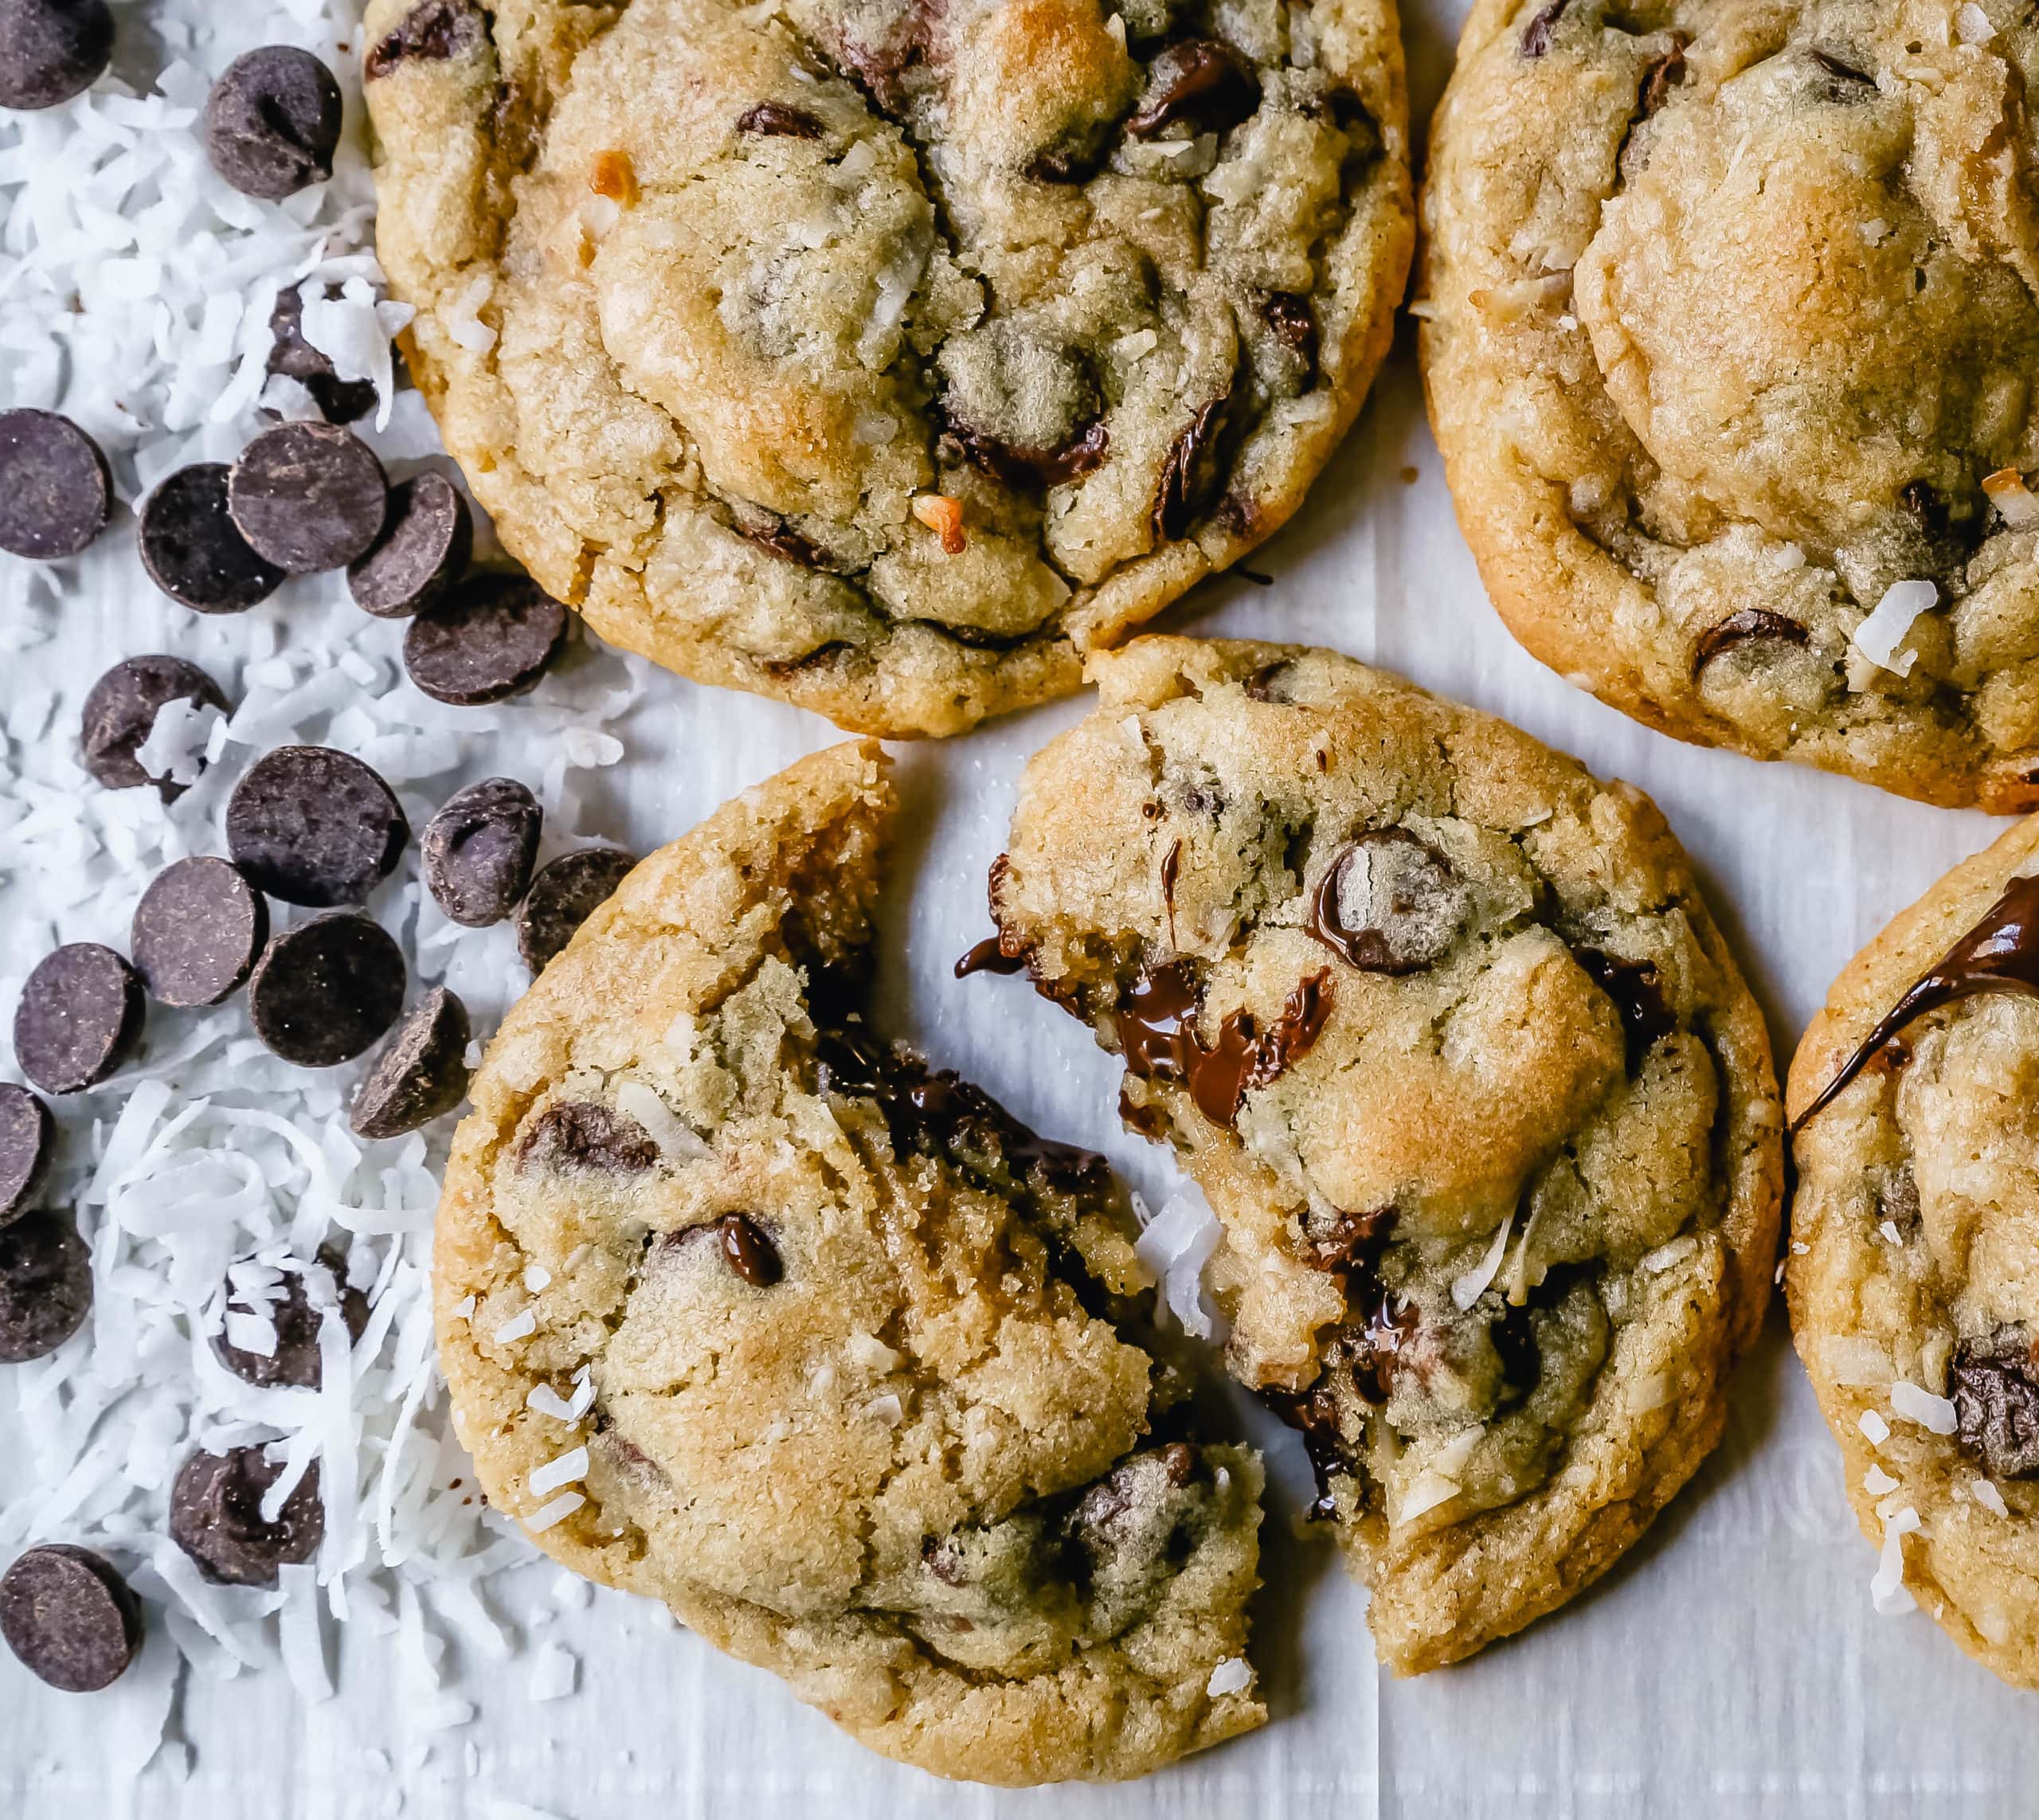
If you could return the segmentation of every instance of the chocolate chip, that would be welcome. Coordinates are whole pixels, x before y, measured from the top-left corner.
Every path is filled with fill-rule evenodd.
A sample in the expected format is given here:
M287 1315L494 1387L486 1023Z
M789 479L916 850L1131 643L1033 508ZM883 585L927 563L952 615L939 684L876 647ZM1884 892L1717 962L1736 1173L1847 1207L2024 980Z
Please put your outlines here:
M65 1692L90 1693L108 1686L125 1672L140 1648L143 1632L139 1603L117 1569L92 1551L67 1544L45 1544L26 1551L0 1579L0 1632L18 1658L43 1681Z
M519 1169L577 1168L623 1174L638 1173L654 1168L660 1158L657 1146L644 1128L630 1118L595 1102L558 1102L546 1107L519 1141L515 1156Z
M0 1227L18 1219L27 1208L45 1179L55 1146L55 1125L47 1106L28 1090L14 1083L0 1083Z
M238 191L261 199L279 201L330 176L342 127L342 108L339 85L323 62L302 49L272 45L246 53L231 63L214 84L204 109L203 131L208 159L216 173Z
M340 380L331 358L305 339L302 329L303 299L299 289L293 284L280 292L269 323L274 339L266 369L271 374L293 379L303 385L328 422L341 425L354 422L375 407L378 394L372 380Z
M454 1110L466 1096L470 1075L465 1057L472 1032L463 1001L444 987L433 988L397 1025L358 1088L350 1108L350 1127L358 1137L372 1139L390 1138L410 1132Z
M1320 337L1309 297L1296 292L1270 292L1262 301L1262 314L1278 337L1298 356L1304 370L1304 386L1313 383L1317 373Z
M1567 10L1570 0L1551 0L1531 18L1520 39L1520 55L1527 59L1538 59L1548 53L1552 44L1554 29Z
M245 612L268 597L286 578L285 573L255 553L233 524L228 505L229 469L222 464L201 464L176 471L160 483L143 505L139 522L139 549L144 568L158 588L184 605L205 614Z
M114 19L105 0L0 0L0 108L38 111L62 104L88 88L109 65L115 35Z
M323 1383L323 1359L319 1337L324 1315L311 1305L302 1271L287 1271L283 1298L267 1306L277 1336L274 1352L267 1354L241 1348L219 1337L214 1348L222 1364L241 1380L260 1388L290 1387L318 1390ZM333 1274L342 1319L351 1341L359 1341L370 1313L365 1294L347 1283L344 1258L335 1251L322 1247L318 1261Z
M1828 100L1845 105L1866 100L1876 92L1877 85L1874 76L1830 53L1814 48L1809 55L1825 75L1822 88Z
M265 1458L265 1448L258 1444L217 1454L201 1450L191 1454L178 1473L170 1491L168 1528L172 1540L197 1564L205 1579L217 1584L272 1587L279 1583L280 1567L311 1560L323 1539L323 1520L315 1462L285 1498L274 1522L263 1519L263 1497L285 1470Z
M1188 119L1200 130L1222 132L1250 117L1258 105L1261 93L1258 77L1251 62L1229 45L1212 39L1191 39L1169 46L1156 57L1149 69L1148 86L1139 105L1126 122L1126 131L1137 137L1149 138L1176 119Z
M530 887L542 826L542 811L529 789L515 780L498 777L467 787L449 799L426 825L421 842L425 881L435 902L452 921L468 927L491 926L509 915Z
M1696 675L1718 656L1746 644L1765 641L1778 642L1804 647L1810 643L1809 630L1800 622L1763 609L1746 608L1736 611L1702 633L1697 644L1692 671Z
M772 1287L781 1280L785 1273L782 1258L773 1241L757 1224L742 1214L730 1214L717 1221L722 1253L730 1268L746 1283L760 1289Z
M79 1092L104 1080L130 1059L141 1036L146 1012L142 983L127 961L113 950L97 944L80 943L61 947L38 963L24 985L14 1023L14 1042L18 1064L33 1084L52 1095Z
M754 105L738 119L736 131L741 135L788 137L811 140L822 137L824 128L820 119L804 109L769 101Z
M455 590L444 603L413 620L404 639L403 656L410 678L425 694L452 706L476 706L500 701L534 687L563 648L568 628L567 610L526 577L504 573L477 576Z
M1407 829L1392 828L1364 832L1339 851L1316 890L1305 927L1320 941L1360 970L1400 976L1434 966L1454 945L1472 908L1470 894L1443 855Z
M950 429L966 458L980 471L1010 486L1050 487L1067 483L1094 471L1103 464L1110 446L1109 428L1101 418L1090 422L1068 442L1052 450L1021 448L952 421Z
M516 916L519 953L534 974L539 973L564 948L589 917L609 898L637 862L635 856L614 848L597 847L578 850L555 859L539 871Z
M1579 948L1573 950L1578 962L1615 1004L1624 1028L1629 1067L1632 1070L1658 1038L1676 1029L1677 1019L1664 997L1661 976L1654 962L1630 961L1593 948Z
M49 411L23 409L0 412L0 549L19 557L47 561L75 556L91 544L108 523L112 499L111 472L99 445L71 420Z
M1987 1341L1960 1341L1951 1364L1952 1399L1955 1407L1958 1441L1963 1450L1982 1462L1991 1478L2017 1479L2039 1475L2039 1360L2035 1360L2032 1341L2021 1330L2006 1328Z
M1661 109L1673 88L1683 81L1686 69L1685 53L1689 41L1683 33L1673 33L1673 45L1650 65L1638 92L1638 111L1641 118L1647 119Z
M386 523L378 542L348 568L349 589L358 605L378 617L405 617L431 605L464 573L472 554L474 526L467 500L459 488L440 472L427 470L399 484L389 495Z
M405 961L397 944L374 922L354 913L334 912L289 930L273 938L254 969L249 986L249 1011L257 1035L275 1054L302 1067L335 1066L359 1055L391 1027L401 1011L405 991Z
M1229 394L1205 404L1180 434L1164 462L1152 514L1152 528L1157 538L1172 541L1185 536L1196 515L1208 499L1219 477L1215 457Z
M226 712L229 705L217 683L200 667L170 655L150 655L124 660L106 672L88 694L82 713L82 747L86 769L100 784L109 789L135 788L154 784L165 804L182 796L186 787L166 774L152 777L135 755L148 740L160 710L175 700Z
M286 902L319 908L364 904L376 885L393 871L409 837L409 825L397 798L378 773L353 756L323 746L293 746L278 748L258 760L237 785L229 803L225 828L230 854L256 888Z
M405 61L445 61L483 41L486 23L476 9L466 0L421 0L368 53L364 66L365 78L370 81L382 80Z
M236 865L215 856L198 856L176 862L158 875L145 892L134 916L131 946L134 964L151 997L174 1008L208 1006L221 1003L245 983L268 938L267 902Z
M82 1325L92 1303L92 1287L88 1253L68 1212L37 1211L18 1217L0 1230L0 1364L22 1364L48 1355L68 1340Z
M307 573L346 566L367 552L383 531L389 511L389 491L381 464L366 445L345 428L327 424L285 423L261 433L247 445L229 472L229 504L234 526L258 555L290 573Z

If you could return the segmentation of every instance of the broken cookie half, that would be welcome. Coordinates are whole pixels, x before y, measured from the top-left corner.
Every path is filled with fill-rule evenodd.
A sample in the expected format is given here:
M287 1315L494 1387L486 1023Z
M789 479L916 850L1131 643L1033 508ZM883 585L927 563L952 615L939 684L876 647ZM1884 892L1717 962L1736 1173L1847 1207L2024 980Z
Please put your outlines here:
M982 1093L875 1038L861 1020L883 849L895 803L877 746L853 742L812 757L737 800L636 868L508 1016L479 1072L448 1171L435 1242L437 1327L456 1425L489 1497L569 1568L659 1599L720 1648L773 1670L868 1747L942 1775L1004 1784L1134 1776L1262 1722L1244 1650L1257 1570L1261 1468L1251 1452L1206 1441L1189 1407L1188 1376L1156 1351L1129 1198L1098 1157L1035 1137Z
M1770 1290L1781 1191L1780 1116L1766 1030L1677 844L1653 805L1502 723L1331 652L1265 644L1146 638L1091 662L1099 707L1031 761L990 893L1000 954L1125 1058L1121 1110L1133 1129L1172 1144L1223 1227L1207 1278L1231 1324L1227 1364L1303 1434L1321 1481L1319 1505L1372 1590L1372 1625L1382 1659L1407 1674L1459 1659L1567 1601L1631 1544L1720 1438L1730 1368L1759 1328Z

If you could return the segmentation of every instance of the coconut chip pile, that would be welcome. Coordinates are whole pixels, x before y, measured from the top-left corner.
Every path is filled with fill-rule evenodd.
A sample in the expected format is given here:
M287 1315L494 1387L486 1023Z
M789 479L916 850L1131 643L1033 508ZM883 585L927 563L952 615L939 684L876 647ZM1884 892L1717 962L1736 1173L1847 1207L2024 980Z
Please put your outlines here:
M287 743L327 744L365 760L394 789L414 832L461 786L502 774L530 785L546 813L541 863L582 840L589 776L622 756L615 729L643 692L638 660L576 647L533 695L488 710L442 706L409 682L398 654L404 628L362 613L339 573L295 577L252 612L201 617L158 593L138 560L135 511L165 476L195 462L230 462L264 429L322 415L303 382L271 371L276 300L298 290L303 336L340 381L373 384L374 408L354 426L397 481L439 449L422 401L395 382L390 341L409 313L382 297L360 102L354 0L276 0L258 7L150 0L120 7L112 70L76 100L36 112L0 112L0 398L68 415L104 449L119 502L108 528L74 562L0 561L0 615L12 674L0 703L0 1079L21 1078L6 1031L29 971L60 944L96 941L125 953L135 902L160 869L185 855L225 853L228 796L256 757ZM34 1543L76 1543L113 1561L143 1600L146 1642L121 1695L151 1748L173 1713L181 1677L284 1670L307 1701L328 1695L334 1625L384 1636L423 1729L460 1725L475 1712L468 1692L440 1680L449 1636L498 1661L513 1644L482 1590L492 1574L534 1556L513 1525L484 1508L448 1428L427 1294L432 1217L452 1119L382 1142L350 1132L348 1102L368 1059L316 1070L290 1066L256 1039L244 991L208 1010L150 1009L139 1052L103 1084L52 1100L61 1138L41 1206L72 1210L90 1253L92 1304L82 1329L47 1357L0 1368L18 1446L0 1482L0 1566ZM339 78L347 123L330 178L273 203L241 194L208 166L200 115L218 72L258 44L303 46ZM213 1583L168 1536L169 1489L190 1454L264 1442L283 1469L264 1504L269 1517L315 1465L324 1530L315 1555L269 1588ZM190 787L167 806L153 788L104 789L81 763L80 711L98 670L138 651L97 647L112 602L220 683L230 710L173 703L137 755L145 769ZM366 908L404 949L409 1004L442 984L464 1000L482 1041L528 980L510 924L470 930L449 921L421 886L416 840ZM276 1347L274 1309L294 1278L317 1319L319 1388L258 1387L224 1367L222 1341L259 1355ZM547 1645L518 1689L542 1699L572 1690L572 1656ZM335 1263L368 1305L357 1340L342 1311ZM278 929L311 914L273 905Z

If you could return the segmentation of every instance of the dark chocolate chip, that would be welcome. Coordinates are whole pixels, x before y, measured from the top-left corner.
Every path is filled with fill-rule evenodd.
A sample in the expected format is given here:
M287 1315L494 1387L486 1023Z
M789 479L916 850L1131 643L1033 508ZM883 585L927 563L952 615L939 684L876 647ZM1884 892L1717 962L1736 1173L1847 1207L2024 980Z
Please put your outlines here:
M736 131L746 135L788 137L812 140L823 136L823 124L818 118L803 108L768 101L755 104L738 118Z
M532 792L515 780L499 777L461 789L432 817L424 830L421 843L424 879L436 903L452 920L469 928L493 926L510 914L530 887L541 830L542 815Z
M722 1253L730 1268L746 1283L761 1290L778 1284L784 1276L784 1262L774 1243L758 1225L743 1214L730 1214L718 1221Z
M299 1066L320 1067L337 1065L359 1055L391 1027L401 1012L405 991L404 957L396 941L370 918L350 912L333 912L285 931L272 939L256 966L249 984L249 1012L257 1035L274 1053Z
M267 902L236 864L215 856L198 856L176 862L157 875L139 903L133 922L131 948L135 965L151 996L161 1004L176 1007L209 1006L222 1001L244 984L269 937Z
M285 1274L284 1297L267 1307L277 1335L275 1350L268 1354L242 1349L219 1337L214 1346L222 1364L238 1377L260 1388L290 1387L318 1390L323 1384L323 1360L319 1338L323 1314L311 1305L303 1272L292 1270ZM335 1250L321 1249L318 1261L332 1273L342 1318L351 1341L358 1342L370 1313L366 1294L347 1282L344 1259Z
M112 478L105 458L96 441L68 418L49 411L22 409L0 412L0 549L19 557L47 561L76 556L93 542L108 523L112 501Z
M355 421L375 408L378 394L372 380L340 380L331 358L306 340L302 330L303 302L300 290L293 284L280 292L269 324L275 340L266 366L268 373L293 379L304 386L328 422L339 425Z
M1580 965L1615 1004L1624 1029L1629 1065L1632 1070L1658 1039L1675 1029L1677 1020L1664 997L1661 977L1654 961L1631 961L1596 949L1580 948L1573 950Z
M1356 969L1399 977L1427 969L1444 957L1457 940L1472 907L1470 894L1444 855L1407 829L1391 828L1364 832L1340 850L1318 885L1305 925L1309 933Z
M257 889L289 903L319 908L364 904L377 884L394 871L409 836L409 825L397 798L380 776L361 760L330 748L295 745L276 749L257 761L237 785L229 803L225 828L230 854Z
M483 15L468 0L420 0L390 32L369 50L364 65L365 79L371 81L383 79L402 62L445 61L482 41L487 28Z
M463 1001L444 987L433 988L397 1025L356 1090L350 1110L350 1125L358 1137L384 1140L410 1132L454 1110L466 1096L470 1075L465 1057L472 1032Z
M25 1212L46 1178L54 1149L56 1135L53 1118L43 1102L28 1090L14 1083L0 1083L0 1227L10 1223Z
M141 1647L143 1630L139 1603L119 1571L96 1552L68 1544L46 1544L27 1550L0 1579L0 1634L24 1665L45 1682L65 1692L91 1693L108 1686L124 1673Z
M1552 44L1554 29L1567 10L1570 0L1549 0L1530 19L1520 39L1520 55L1527 59L1538 59L1548 53Z
M366 444L343 427L327 424L285 423L264 432L248 444L229 472L229 504L233 523L257 554L290 573L307 573L346 566L366 554L382 535L389 515L389 490L380 462Z
M507 573L476 576L430 612L412 620L402 647L405 667L417 687L436 700L454 706L479 706L507 699L534 687L563 648L568 628L567 610L526 577Z
M1231 46L1215 40L1192 38L1171 45L1157 55L1149 70L1147 88L1137 109L1126 121L1126 131L1137 137L1149 138L1176 119L1187 119L1200 130L1221 132L1251 116L1260 100L1260 83L1252 63Z
M1031 449L1014 445L952 421L950 430L965 456L978 470L1010 486L1054 487L1079 479L1102 465L1109 452L1110 440L1108 425L1102 419L1092 421L1066 444L1054 449Z
M38 111L62 104L88 88L109 65L115 35L114 21L106 0L0 0L0 108Z
M617 1173L640 1173L656 1168L660 1157L656 1145L648 1133L632 1119L597 1102L569 1101L549 1105L519 1140L515 1156L519 1169L577 1168Z
M980 940L954 963L953 975L958 980L982 973L1010 977L1026 969L1026 955L1006 953L1002 937L995 936Z
M216 683L199 667L170 655L150 655L124 660L106 672L88 694L82 714L82 749L87 769L100 785L111 789L135 788L154 784L164 803L174 802L186 788L167 775L153 778L135 755L151 735L159 711L174 700L227 711L229 704Z
M228 505L229 469L222 464L200 464L174 472L159 485L143 505L139 522L139 548L143 566L158 588L188 608L204 613L233 613L247 610L268 597L286 578L284 572L254 552L233 524Z
M69 1213L45 1210L20 1216L0 1230L0 1364L23 1364L53 1352L79 1330L92 1306L92 1287L88 1253Z
M342 106L339 84L323 63L307 52L294 47L268 45L246 53L231 63L214 84L204 109L203 129L207 157L215 171L233 188L260 199L279 201L330 176L342 127Z
M1865 100L1876 92L1877 86L1874 76L1830 53L1814 48L1809 55L1823 73L1822 89L1829 100L1845 106Z
M1744 644L1766 641L1806 647L1810 640L1808 628L1798 621L1767 609L1744 607L1704 631L1697 640L1693 667L1695 676L1715 659Z
M1229 396L1216 398L1202 406L1177 438L1164 462L1152 514L1152 528L1157 538L1172 541L1185 535L1219 480L1215 451Z
M539 973L566 945L587 918L606 902L637 863L635 856L614 848L595 847L578 850L555 859L539 871L518 913L516 925L519 953L534 974Z
M1672 88L1684 80L1686 71L1685 53L1689 41L1683 33L1673 33L1672 46L1651 65L1639 88L1638 104L1638 119L1647 119L1661 111Z
M1304 367L1305 388L1314 381L1317 372L1319 335L1309 299L1299 292L1270 292L1263 299L1262 314L1278 338L1297 355Z
M2029 1337L2013 1327L1984 1342L1961 1341L1956 1347L1950 1369L1959 1442L1993 1478L2017 1479L2039 1475L2039 1366Z
M168 1527L171 1539L198 1567L205 1579L216 1583L271 1587L279 1584L280 1566L307 1563L316 1554L324 1532L317 1464L314 1463L284 1500L274 1522L263 1519L262 1498L284 1469L267 1460L264 1446L238 1447L224 1454L196 1451L184 1463L171 1487Z
M14 1022L14 1043L19 1066L34 1085L53 1095L79 1092L105 1079L129 1059L140 1039L146 1011L142 982L123 957L100 945L80 942L61 947L37 965L24 986Z
M347 569L350 590L358 605L378 617L403 617L429 606L464 574L472 554L474 526L465 495L442 474L429 469L399 484L389 495L387 521L378 542Z

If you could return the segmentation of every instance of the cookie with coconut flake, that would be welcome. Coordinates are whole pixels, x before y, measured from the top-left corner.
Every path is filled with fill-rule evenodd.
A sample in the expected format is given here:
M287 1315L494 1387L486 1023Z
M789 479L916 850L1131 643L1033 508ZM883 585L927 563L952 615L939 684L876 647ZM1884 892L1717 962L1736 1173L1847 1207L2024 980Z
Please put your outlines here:
M1434 425L1462 526L1503 619L1542 661L1638 718L1682 738L1839 771L1920 800L2009 812L2039 805L2039 507L2027 484L2039 466L2039 152L2025 96L2039 72L2039 21L2010 0L1866 0L1753 6L1721 0L1477 0L1433 131L1421 346Z
M1208 1442L1187 1402L1188 1378L1156 1350L1128 1197L1098 1157L1036 1137L979 1092L874 1038L859 1013L893 795L876 747L852 743L813 757L749 793L636 869L510 1014L483 1063L450 1164L435 1242L436 1318L456 1423L489 1495L559 1561L593 1578L658 1599L719 1647L768 1668L870 1748L944 1775L1004 1784L1133 1776L1262 1722L1243 1656L1256 1570L1261 1470L1250 1452Z
M1099 708L1031 760L990 892L1001 953L1125 1059L1121 1108L1131 1127L1169 1144L1207 1192L1223 1234L1206 1278L1231 1321L1228 1365L1303 1432L1350 1563L1372 1586L1372 1625L1381 1658L1403 1674L1459 1659L1563 1603L1630 1545L1720 1437L1729 1370L1759 1326L1771 1288L1780 1190L1779 1112L1765 1028L1673 838L1650 803L1502 723L1331 652L1291 647L1146 637L1090 660Z
M691 676L796 702L866 733L940 734L1078 687L1082 658L1251 548L1288 518L1356 413L1387 346L1413 241L1401 56L1392 0L790 0L774 10L713 0L371 1L365 79L378 147L379 252L396 294L418 307L405 347L446 439L513 554L605 636Z
M1866 1536L1883 1550L1872 1588L1880 1610L1919 1603L1968 1652L2010 1682L2039 1687L2039 817L2032 818L1947 875L1849 963L1798 1047L1787 1084L1798 1172L1786 1283L1795 1341L1842 1454L1848 1496Z

